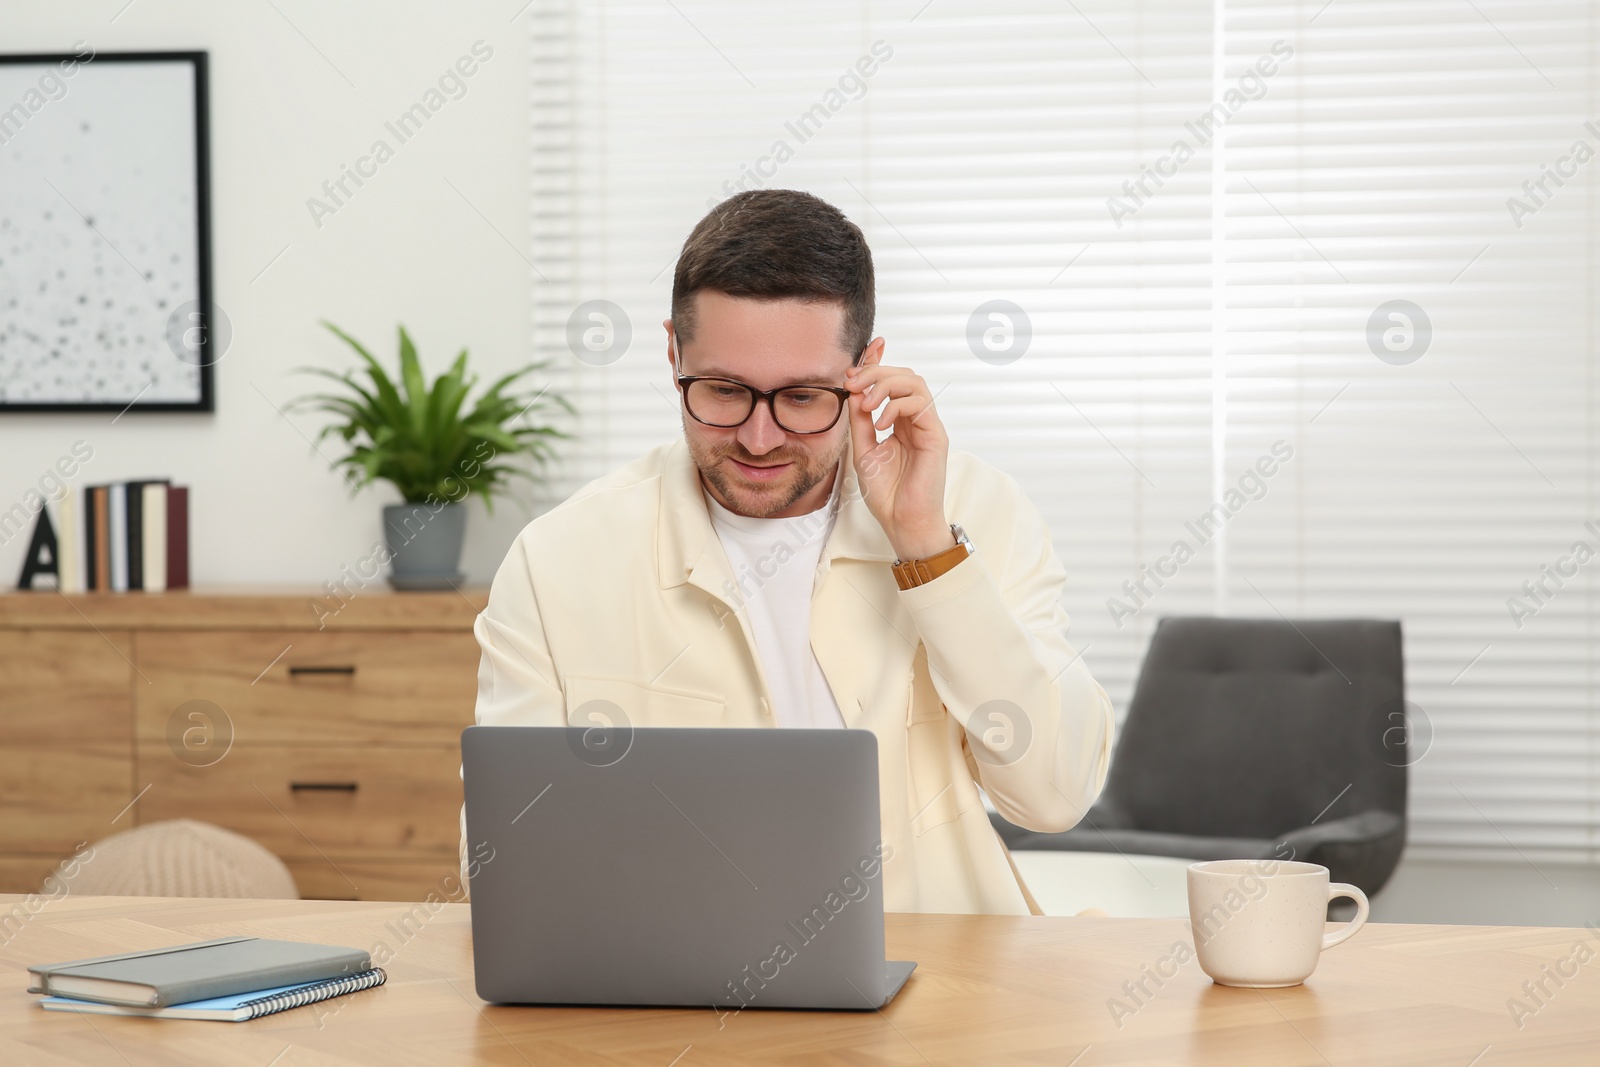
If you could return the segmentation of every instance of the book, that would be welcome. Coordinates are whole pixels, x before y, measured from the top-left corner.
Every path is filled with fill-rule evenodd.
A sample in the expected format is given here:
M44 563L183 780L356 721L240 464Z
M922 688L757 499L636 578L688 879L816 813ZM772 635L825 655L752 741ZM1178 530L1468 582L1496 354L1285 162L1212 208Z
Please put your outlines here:
M166 589L185 589L189 587L189 487L170 486L167 493L167 542Z
M147 592L163 592L166 588L167 540L167 482L150 482L142 487L142 551L142 586Z
M108 541L110 590L114 592L126 592L128 588L127 488L125 483L114 483L108 486Z
M109 539L109 486L98 486L91 489L92 497L90 540L92 546L94 583L91 588L96 591L109 591L111 587Z
M71 552L80 565L63 564L63 576L71 575L69 592L187 589L189 584L188 487L173 486L168 479L143 480L84 487L81 510L70 492L62 503L62 517L72 536L61 542L61 552Z
M111 1004L53 996L44 997L39 1003L46 1010L85 1013L139 1016L153 1018L228 1021L240 1022L322 1001L384 984L387 974L381 969L371 969L353 975L308 983L290 985L156 1008Z
M143 559L142 482L121 483L126 501L125 505L127 514L126 529L127 572L128 576L127 587L130 591L143 590Z
M146 560L157 544L147 544L145 509L146 491L150 486L167 484L165 479L144 479L125 483L127 518L128 586L129 591L150 590L146 575ZM165 547L164 540L158 545L164 557Z
M370 957L364 950L302 942L235 937L133 953L30 967L30 992L116 1005L156 1008L354 975L372 969Z
M58 536L58 571L59 577L58 588L64 593L74 594L83 592L82 522L78 513L77 497L70 487L59 502L60 526Z
M69 591L73 593L83 593L88 589L87 572L88 559L87 546L84 539L85 527L85 511L87 503L86 495L74 492L69 494L72 502L72 517L73 527L70 544L72 558L73 586Z
M97 507L95 490L93 486L83 489L83 525L82 532L84 565L83 576L85 592L97 589L97 576L95 548L96 542L95 536Z

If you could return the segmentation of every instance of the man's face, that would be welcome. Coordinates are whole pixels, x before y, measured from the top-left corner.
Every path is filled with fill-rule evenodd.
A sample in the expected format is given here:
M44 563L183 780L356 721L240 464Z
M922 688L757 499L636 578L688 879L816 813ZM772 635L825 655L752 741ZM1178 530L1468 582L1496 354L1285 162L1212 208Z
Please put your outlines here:
M703 290L695 295L695 327L692 341L680 342L682 360L676 374L730 378L763 391L790 385L842 386L854 354L839 347L844 314L842 304L738 298ZM832 489L832 478L848 445L848 413L843 414L831 429L817 434L793 434L776 425L769 404L760 401L742 426L723 428L707 426L682 411L686 442L705 483L717 501L736 513L756 517L786 517L805 514L822 506ZM673 360L673 326L668 319L668 359Z

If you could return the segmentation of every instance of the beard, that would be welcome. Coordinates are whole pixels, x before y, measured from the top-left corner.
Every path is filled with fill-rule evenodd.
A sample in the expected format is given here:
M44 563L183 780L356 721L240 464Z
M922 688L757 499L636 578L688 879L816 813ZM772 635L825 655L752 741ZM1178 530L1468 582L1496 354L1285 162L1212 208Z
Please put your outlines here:
M709 445L697 439L685 424L685 435L691 455L702 477L733 510L756 518L766 518L788 509L818 485L835 474L849 442L847 434L830 453L821 454L801 446L782 446L759 457L750 455L736 440L723 445ZM751 483L723 463L728 458L754 467L790 463L791 469L783 480L771 483Z

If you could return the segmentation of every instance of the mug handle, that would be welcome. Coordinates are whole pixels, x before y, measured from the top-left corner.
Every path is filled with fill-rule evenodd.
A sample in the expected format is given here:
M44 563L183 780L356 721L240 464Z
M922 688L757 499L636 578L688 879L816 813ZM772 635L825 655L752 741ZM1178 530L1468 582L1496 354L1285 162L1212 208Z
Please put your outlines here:
M1370 910L1369 901L1361 889L1354 885L1346 883L1330 883L1328 887L1328 902L1340 897L1350 897L1357 903L1357 912L1353 919L1336 931L1324 935L1321 948L1325 950L1339 944L1353 936L1367 921Z

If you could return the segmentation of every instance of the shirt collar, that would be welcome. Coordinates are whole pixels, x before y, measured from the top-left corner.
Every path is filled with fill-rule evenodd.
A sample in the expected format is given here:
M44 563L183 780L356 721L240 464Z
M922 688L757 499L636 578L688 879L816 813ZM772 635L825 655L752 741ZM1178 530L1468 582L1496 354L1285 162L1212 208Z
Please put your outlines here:
M658 521L658 570L662 589L687 583L697 568L715 559L718 570L726 567L713 532L700 476L685 441L680 438L666 452L661 478L661 500ZM843 462L843 477L836 481L830 505L836 512L831 532L822 552L825 559L856 559L889 563L896 558L886 536L860 495L858 476L847 454Z

